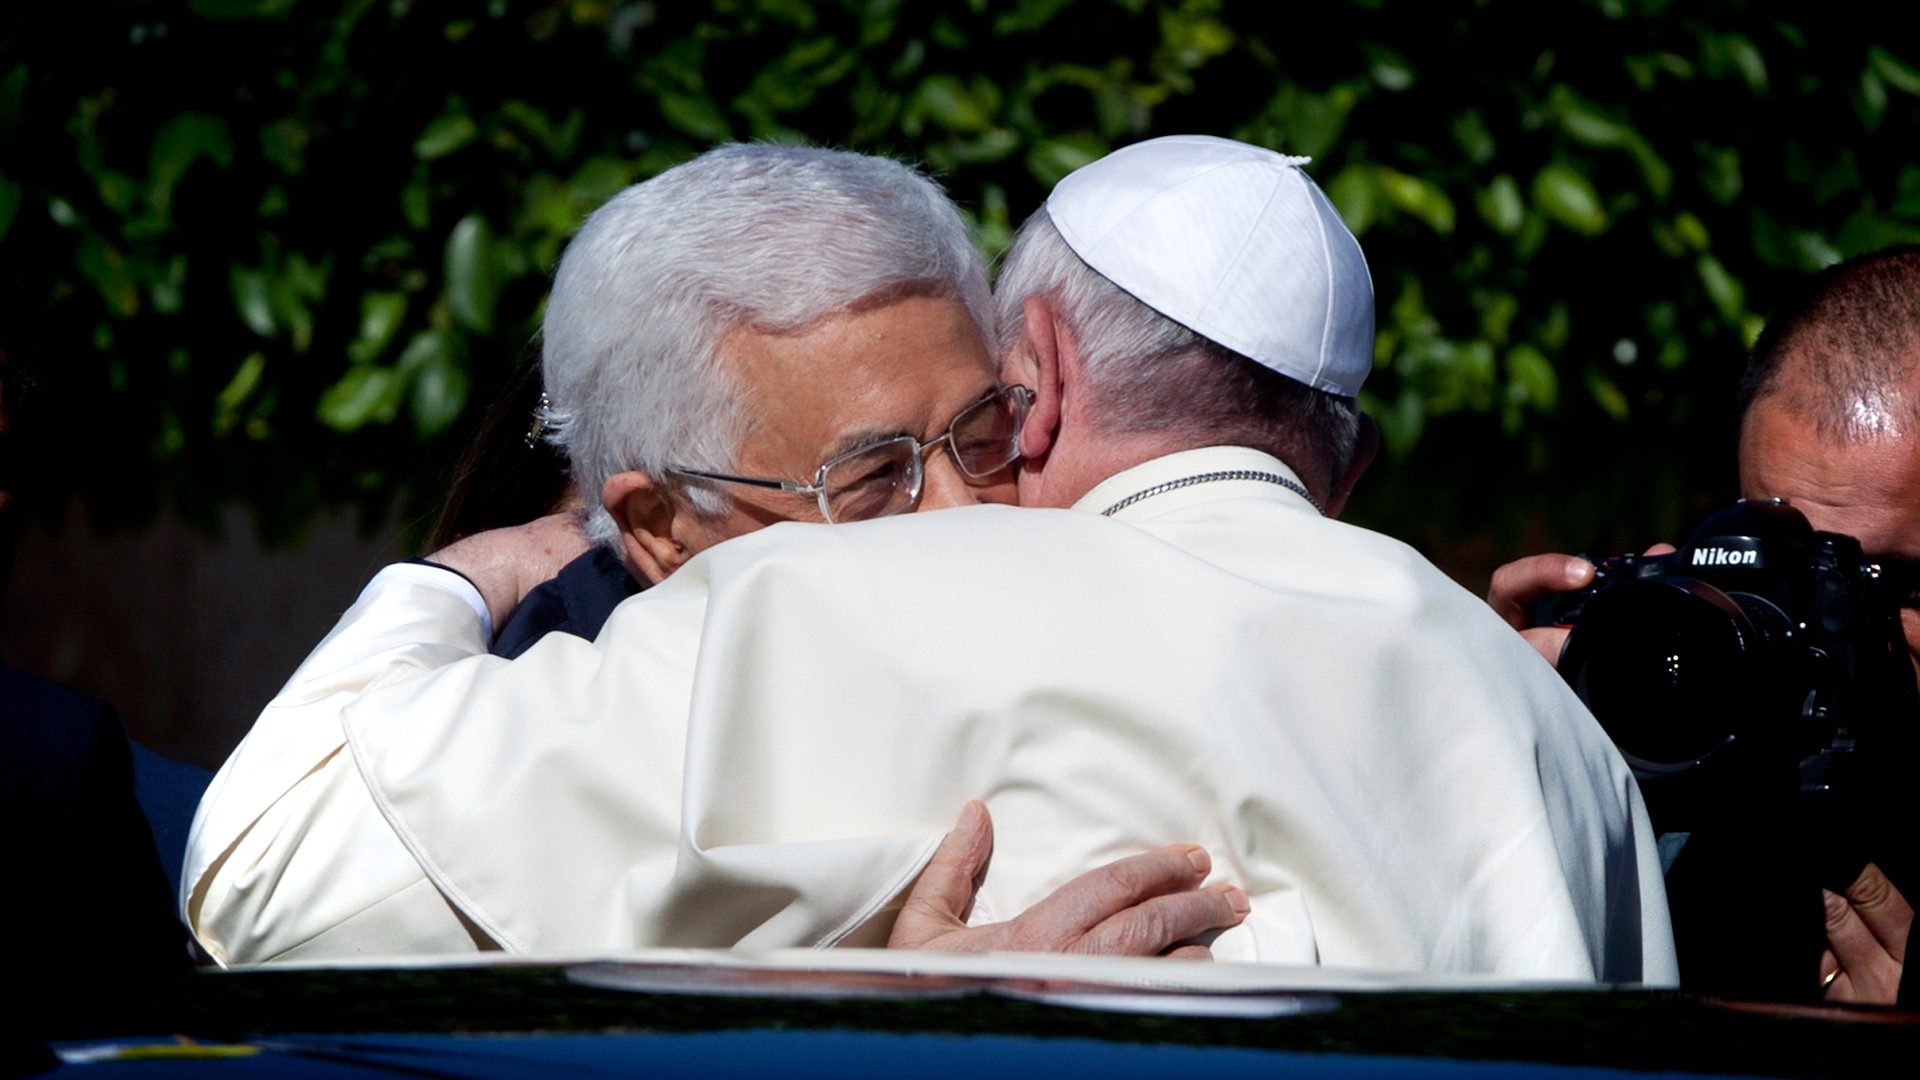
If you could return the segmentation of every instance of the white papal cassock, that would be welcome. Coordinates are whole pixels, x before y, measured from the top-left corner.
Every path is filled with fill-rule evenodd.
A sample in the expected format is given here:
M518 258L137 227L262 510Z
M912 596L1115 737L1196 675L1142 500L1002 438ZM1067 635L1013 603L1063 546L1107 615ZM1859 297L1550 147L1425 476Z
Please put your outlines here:
M1166 456L1111 478L1070 511L977 507L847 526L781 525L718 546L616 610L596 642L554 633L514 662L488 656L470 588L450 573L412 566L382 572L271 705L214 782L196 820L181 898L194 931L223 963L504 948L523 953L602 952L654 945L821 945L883 942L894 907L968 797L987 798L998 841L975 919L1011 917L1085 869L1168 842L1199 841L1253 902L1250 918L1213 944L1217 959L1665 983L1677 978L1655 848L1633 778L1600 729L1548 666L1489 610L1400 542L1319 516L1300 496L1269 481L1218 479L1163 491L1103 518L1098 511L1160 484L1229 470L1291 475L1279 461L1249 449L1213 448Z

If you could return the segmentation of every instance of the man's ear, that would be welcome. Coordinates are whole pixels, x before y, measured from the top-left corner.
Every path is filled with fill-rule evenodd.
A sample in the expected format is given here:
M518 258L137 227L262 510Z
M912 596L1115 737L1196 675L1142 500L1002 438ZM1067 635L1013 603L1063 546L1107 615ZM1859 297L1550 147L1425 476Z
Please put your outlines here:
M667 488L645 471L628 471L613 475L603 487L602 504L616 522L621 534L623 556L629 570L653 584L658 584L692 556L691 548L676 534L685 524L677 520L685 513Z
M1042 459L1051 448L1058 432L1062 413L1061 361L1063 353L1073 348L1048 301L1030 296L1023 304L1023 332L1013 352L1003 364L1003 380L1026 385L1034 391L1034 400L1021 434L1022 455L1030 460Z
M1337 518L1342 511L1357 481L1378 454L1381 443L1380 429L1372 417L1363 412L1359 415L1359 423L1353 455L1329 498L1326 513L1329 518Z

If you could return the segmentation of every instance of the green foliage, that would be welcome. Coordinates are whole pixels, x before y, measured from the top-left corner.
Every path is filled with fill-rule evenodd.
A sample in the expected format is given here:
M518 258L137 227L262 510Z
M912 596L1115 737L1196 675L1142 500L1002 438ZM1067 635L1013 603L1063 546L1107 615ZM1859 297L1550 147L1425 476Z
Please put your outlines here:
M1311 10L1246 0L709 0L705 3L509 0L459 6L361 0L105 0L91 5L22 5L0 33L0 284L25 308L73 419L39 479L52 495L83 494L103 525L138 526L164 500L209 524L222 501L247 500L270 538L294 538L318 508L350 501L424 520L484 404L531 348L547 276L579 221L615 191L726 139L804 140L923 160L948 185L992 253L1062 175L1118 146L1157 134L1208 131L1302 155L1368 250L1380 302L1378 368L1364 395L1389 449L1356 510L1365 519L1436 544L1480 528L1543 519L1574 540L1617 546L1668 533L1730 493L1729 401L1743 352L1767 314L1804 275L1851 254L1920 238L1920 166L1909 161L1920 123L1920 54L1847 12L1776 3L1616 1L1554 5L1338 0Z

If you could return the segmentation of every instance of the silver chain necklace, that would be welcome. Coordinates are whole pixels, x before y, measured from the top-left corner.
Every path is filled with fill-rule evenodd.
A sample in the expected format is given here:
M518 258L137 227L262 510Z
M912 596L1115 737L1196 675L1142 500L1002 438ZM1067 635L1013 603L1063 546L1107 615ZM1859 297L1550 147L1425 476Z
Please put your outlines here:
M1287 477L1273 473L1248 470L1225 470L1191 476L1158 484L1122 499L1102 512L1102 516L1110 516L1127 507L1153 496L1199 484L1218 481L1242 480L1272 483L1291 490L1303 497L1324 517L1325 512L1320 503L1299 483Z

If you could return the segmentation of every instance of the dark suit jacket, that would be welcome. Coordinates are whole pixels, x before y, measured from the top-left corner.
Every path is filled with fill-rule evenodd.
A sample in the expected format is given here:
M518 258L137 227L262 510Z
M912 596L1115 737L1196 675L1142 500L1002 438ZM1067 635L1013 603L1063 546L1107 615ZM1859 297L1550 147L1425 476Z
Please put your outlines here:
M132 754L121 720L112 705L0 666L0 859L11 885L1 892L13 971L42 967L45 974L156 971L190 966L186 932L174 912L174 901L147 822L135 798Z
M518 656L548 632L565 632L591 640L596 637L616 606L645 587L630 575L617 554L602 545L573 560L551 580L533 589L510 614L494 638L491 653L511 659Z

